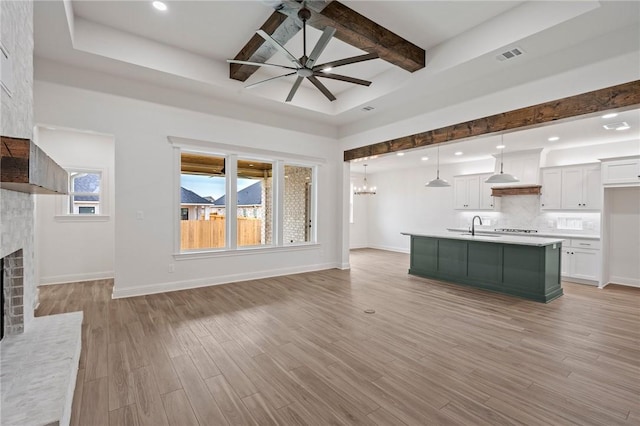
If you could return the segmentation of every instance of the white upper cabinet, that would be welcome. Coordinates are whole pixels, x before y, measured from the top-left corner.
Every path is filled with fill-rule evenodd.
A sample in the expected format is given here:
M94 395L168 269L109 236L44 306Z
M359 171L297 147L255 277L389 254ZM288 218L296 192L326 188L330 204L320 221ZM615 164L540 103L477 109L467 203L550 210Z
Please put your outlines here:
M458 176L454 177L454 208L464 210L475 210L479 209L480 201L480 179L478 175L471 175L467 176Z
M492 184L488 184L483 182L492 175L491 173L476 175L463 175L454 177L454 208L458 210L494 210L494 197L491 196L491 188Z
M562 191L561 187L562 185L562 171L558 168L553 168L549 169L543 169L541 175L542 184L541 195L541 209L561 209Z
M562 168L562 209L578 209L597 210L601 209L602 204L601 195L602 190L601 186L600 167L598 164Z
M602 159L602 172L601 174L602 184L606 186L635 186L640 185L640 157L636 156L631 157L626 157L607 159Z
M541 209L546 210L600 210L602 206L602 190L600 164L587 164L564 167L555 167L542 169L541 174L542 186Z

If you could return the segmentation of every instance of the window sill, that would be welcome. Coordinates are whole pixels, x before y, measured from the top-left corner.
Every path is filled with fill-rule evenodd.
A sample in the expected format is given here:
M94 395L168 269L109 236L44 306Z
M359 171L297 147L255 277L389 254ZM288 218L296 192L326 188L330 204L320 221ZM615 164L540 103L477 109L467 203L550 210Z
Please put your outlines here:
M78 215L58 215L54 216L55 221L62 222L105 222L110 220L110 216L108 215L82 214L84 215L76 214Z
M290 244L285 246L251 247L244 247L231 250L222 249L220 250L208 250L174 253L173 256L176 261L196 259L206 258L225 257L252 254L277 253L306 250L315 249L320 247L320 243L300 243L298 244Z

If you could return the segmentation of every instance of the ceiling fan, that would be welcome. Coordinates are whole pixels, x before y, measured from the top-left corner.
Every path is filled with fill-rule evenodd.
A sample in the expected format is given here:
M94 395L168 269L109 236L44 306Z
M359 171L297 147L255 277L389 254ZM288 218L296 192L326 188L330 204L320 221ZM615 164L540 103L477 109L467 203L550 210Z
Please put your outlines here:
M246 88L252 88L267 82L289 76L298 75L285 101L290 103L305 77L331 101L337 99L317 77L343 81L368 87L372 83L366 80L330 73L333 68L379 58L378 53L370 53L316 65L318 59L337 30L335 28L327 26L324 30L322 35L310 54L307 57L306 40L306 22L311 16L311 11L304 6L298 11L298 17L302 20L303 38L303 56L298 59L262 29L255 31L268 43L285 56L292 62L292 66L230 59L226 62L246 65L274 67L289 70L289 73L271 78L246 86Z

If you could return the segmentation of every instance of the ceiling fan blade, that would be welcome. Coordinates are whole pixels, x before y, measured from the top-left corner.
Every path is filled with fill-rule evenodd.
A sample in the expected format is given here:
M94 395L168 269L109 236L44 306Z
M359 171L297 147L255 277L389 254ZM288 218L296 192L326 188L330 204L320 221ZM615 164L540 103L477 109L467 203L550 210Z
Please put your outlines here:
M318 80L315 76L306 77L331 101L335 101L336 97Z
M245 86L245 88L250 89L248 88L253 88L264 83L277 79L284 77L290 76L296 74L296 72L291 72L293 73L290 73L274 77L264 80Z
M286 99L286 102L290 102L293 98L298 89L302 82L302 81L304 78L299 76L294 83L294 84Z
M336 29L332 27L327 26L324 30L322 35L316 44L313 50L309 56L305 65L307 68L311 68L320 56L327 46L329 42L335 33Z
M228 59L227 62L230 63L241 64L255 66L264 66L281 68L294 70L297 68L293 67L285 66L277 64L265 63L256 62L248 61L244 61L232 59Z
M330 73L318 72L314 72L314 76L323 78L327 78L342 81L360 85L365 86L371 86L371 81L364 80L347 76Z
M298 67L301 68L302 64L286 49L279 43L264 31L261 29L256 31L258 35L262 37L275 48L283 54L290 60Z
M361 55L330 62L323 64L318 65L313 67L314 72L315 71L328 68L335 68L337 67L370 60L379 58L379 55L376 53L369 53L367 54Z

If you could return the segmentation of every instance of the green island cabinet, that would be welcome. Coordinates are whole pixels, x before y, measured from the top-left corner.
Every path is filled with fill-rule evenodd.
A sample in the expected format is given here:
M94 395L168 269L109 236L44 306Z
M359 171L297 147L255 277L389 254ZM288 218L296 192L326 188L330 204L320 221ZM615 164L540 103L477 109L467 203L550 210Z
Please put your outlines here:
M560 278L561 254L561 241L540 245L510 243L506 244L499 241L482 241L472 237L460 239L406 234L411 236L409 274L429 278L475 287L516 296L544 303L550 302L563 294Z

